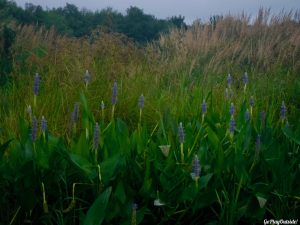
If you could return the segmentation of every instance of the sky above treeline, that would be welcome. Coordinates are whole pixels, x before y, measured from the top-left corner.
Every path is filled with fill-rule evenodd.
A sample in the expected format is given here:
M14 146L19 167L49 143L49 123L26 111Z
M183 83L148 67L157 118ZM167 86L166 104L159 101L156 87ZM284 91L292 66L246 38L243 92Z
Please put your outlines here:
M197 19L207 20L211 15L224 15L229 13L235 15L245 12L248 15L255 16L260 8L270 8L272 13L278 13L282 10L288 11L293 10L300 10L300 0L66 0L68 1L60 0L14 0L18 5L24 7L26 2L36 5L40 5L44 8L63 7L68 3L76 5L80 9L84 8L92 11L104 9L110 7L122 13L125 13L127 8L131 6L135 6L143 9L144 13L153 15L158 18L163 19L173 16L181 15L185 17L185 22L190 23Z

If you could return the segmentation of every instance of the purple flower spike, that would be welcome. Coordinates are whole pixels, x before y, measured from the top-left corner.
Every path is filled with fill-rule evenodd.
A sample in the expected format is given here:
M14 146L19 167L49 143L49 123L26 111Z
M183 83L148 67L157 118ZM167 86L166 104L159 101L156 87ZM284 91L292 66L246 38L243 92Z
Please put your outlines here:
M91 79L91 76L88 70L87 69L84 75L84 81L87 85L90 81Z
M231 117L233 117L235 113L235 108L233 103L231 103L230 110L229 110Z
M112 89L112 105L116 105L117 101L118 89L117 81L116 83L115 81Z
M185 136L184 129L181 121L179 125L178 132L179 141L182 145L184 142Z
M246 122L250 120L250 113L248 109L247 110L245 113L245 120Z
M207 112L207 104L204 99L201 107L202 111L202 114L206 114Z
M225 98L228 99L229 97L229 92L227 87L225 90Z
M34 79L33 91L35 96L37 96L39 94L40 82L40 75L37 73L36 72Z
M94 133L93 144L94 149L97 149L99 144L99 126L97 122L94 129Z
M266 114L263 110L261 113L260 111L260 119L262 124L264 124L266 118Z
M254 105L254 98L255 97L251 96L249 102L251 107L255 106Z
M234 118L231 118L229 125L229 127L230 133L234 133L234 132L236 128L236 124Z
M79 110L79 104L77 103L75 103L73 111L71 115L71 121L73 124L77 122L78 118Z
M243 81L244 85L247 85L249 81L248 74L246 71L243 76Z
M144 108L144 104L145 100L143 94L139 97L138 102L138 106L141 110L142 109Z
M31 118L32 115L32 110L31 105L28 105L26 111Z
M261 147L261 139L260 135L258 135L255 142L256 152L256 154L259 154Z
M228 74L227 79L227 85L229 88L232 82L232 78L231 74Z
M38 128L37 129L38 125L38 122L35 116L34 116L32 120L31 134L31 138L32 142L35 142L36 141Z
M100 106L102 111L103 110L105 109L105 105L103 101L102 100Z
M195 155L192 162L192 171L191 175L192 179L196 180L197 179L200 177L201 168L198 157L199 156Z
M138 206L138 204L137 203L133 203L132 205L132 209L135 210L137 210Z
M282 104L280 108L280 115L283 120L287 117L286 116L287 109L285 105L284 101L282 101Z
M41 123L41 129L43 133L45 133L47 129L47 122L44 117L45 116L42 116Z

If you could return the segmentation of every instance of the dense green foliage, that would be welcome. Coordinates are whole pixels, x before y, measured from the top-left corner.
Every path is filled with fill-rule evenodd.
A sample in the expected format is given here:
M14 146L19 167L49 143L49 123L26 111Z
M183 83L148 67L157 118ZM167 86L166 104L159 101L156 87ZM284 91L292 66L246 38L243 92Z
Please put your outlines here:
M2 29L1 47L3 59L9 59L10 64L1 64L1 73L9 70L11 82L0 90L0 224L192 224L262 224L264 219L296 219L300 213L300 104L300 38L300 21L284 16L271 24L263 23L269 20L260 16L251 26L245 18L230 17L215 17L207 24L196 23L186 30L173 30L168 34L161 36L157 42L142 46L123 35L96 29L87 37L77 38L59 35L53 28L49 29L28 25L18 26L11 23ZM140 15L141 11L133 7L131 16Z
M158 39L160 33L165 32L172 27L185 27L184 17L180 16L175 16L168 19L158 19L151 15L146 14L140 9L136 7L131 7L127 9L126 16L110 8L99 11L92 12L85 9L80 10L75 5L67 3L65 7L61 8L44 9L40 6L29 3L26 2L25 9L17 6L13 1L1 0L0 3L0 24L4 21L10 21L14 20L21 24L32 24L49 28L53 25L60 34L64 34L77 37L82 37L88 35L90 35L93 30L99 27L110 32L118 32L124 34L138 42L143 43L157 39Z
M114 118L114 111L118 104L108 108L103 108L100 117L93 114L83 93L80 96L79 116L73 112L68 136L64 138L53 136L50 130L37 127L36 116L40 109L36 106L23 117L19 118L20 136L4 143L0 146L1 154L1 194L1 216L3 224L30 222L41 224L123 224L195 224L203 223L218 224L251 224L260 223L265 218L283 218L296 219L300 212L299 204L300 186L298 180L300 176L299 165L300 125L288 124L285 110L266 111L266 115L261 113L256 103L250 107L246 89L241 91L244 100L232 111L229 97L224 96L220 112L216 111L215 101L213 91L202 97L209 104L190 120L183 119L184 134L178 129L179 121L168 113L162 113L154 127L148 128L143 123L143 104L139 103L140 117L135 120L136 126L130 129L122 119ZM200 160L200 175L195 179L192 175L196 155ZM245 116L246 108L251 108L248 120ZM232 120L237 121L232 129ZM87 85L85 93L89 92ZM137 203L137 209L132 205Z

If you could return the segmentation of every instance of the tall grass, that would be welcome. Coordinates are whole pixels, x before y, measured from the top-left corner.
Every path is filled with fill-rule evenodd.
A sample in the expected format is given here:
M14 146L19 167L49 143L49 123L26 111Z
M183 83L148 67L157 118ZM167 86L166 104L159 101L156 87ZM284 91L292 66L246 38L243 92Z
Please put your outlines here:
M229 16L222 17L215 25L195 22L188 30L173 30L170 34L162 35L158 43L149 44L146 48L138 48L124 36L117 34L109 34L96 30L92 36L80 39L74 39L57 35L54 29L47 30L42 28L37 30L34 26L14 27L17 31L17 38L13 50L14 69L12 86L9 92L2 90L1 113L1 118L4 136L12 136L16 131L16 118L23 113L27 105L33 104L31 95L32 83L31 76L37 72L42 76L42 87L43 91L40 97L39 107L42 115L49 117L53 132L63 134L67 131L67 123L71 107L78 98L78 90L83 89L84 83L83 78L86 68L90 71L92 79L89 89L86 95L96 113L100 113L100 104L102 99L107 105L110 101L110 91L107 87L115 81L120 82L120 96L121 100L116 113L130 122L136 113L132 109L138 99L131 96L139 96L142 92L148 99L146 106L148 109L144 119L152 125L162 111L169 110L175 115L194 116L198 108L187 104L189 98L197 107L210 90L214 89L214 100L216 105L220 105L225 91L221 85L228 73L232 73L234 77L233 93L242 88L239 84L245 71L249 73L250 80L249 91L250 95L260 96L265 108L273 107L269 100L281 102L283 98L292 102L291 114L295 115L298 111L298 99L294 93L300 85L297 79L300 69L300 34L298 13L287 13L271 16L268 10L261 10L255 20L251 22L250 17L243 15L237 17ZM235 101L241 101L242 95L234 95Z
M79 39L74 39L57 35L54 29L37 29L32 26L16 27L17 37L13 50L13 80L9 87L1 89L0 116L1 127L0 140L0 191L5 194L0 197L0 216L3 223L86 224L102 223L111 224L188 224L210 223L214 224L261 223L264 218L293 219L299 215L299 119L300 110L299 101L300 40L299 13L270 16L268 11L261 10L254 22L244 15L239 17L225 16L214 25L196 23L186 30L174 30L169 34L162 35L158 42L139 47L122 35L102 32L97 29L92 36ZM41 76L35 104L33 89L35 72ZM86 69L91 77L87 86ZM249 82L245 82L244 72L248 73ZM113 85L115 86L113 103L111 97ZM38 127L43 117L43 131ZM230 72L232 79L225 84ZM255 105L249 104L252 95Z

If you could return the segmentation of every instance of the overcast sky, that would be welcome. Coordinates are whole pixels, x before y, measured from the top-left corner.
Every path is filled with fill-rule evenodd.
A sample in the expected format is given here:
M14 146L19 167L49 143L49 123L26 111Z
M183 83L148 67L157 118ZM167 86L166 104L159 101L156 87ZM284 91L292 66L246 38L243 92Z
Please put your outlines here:
M63 7L67 2L75 5L79 8L85 8L91 10L99 10L110 7L122 13L125 13L126 9L133 5L143 9L145 13L154 15L158 18L165 18L177 15L183 15L188 23L198 18L206 20L212 15L221 14L228 14L226 13L236 14L240 13L244 10L248 14L254 16L260 7L271 8L272 12L279 12L283 9L290 10L300 9L300 0L65 0L14 0L18 5L24 7L26 1L28 2L45 7L51 8L56 7Z

